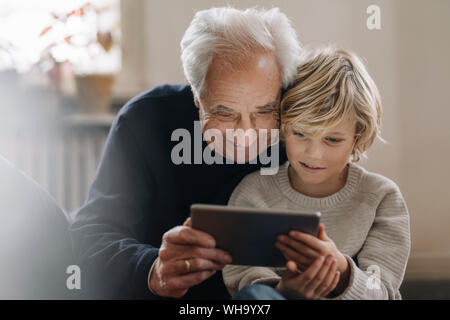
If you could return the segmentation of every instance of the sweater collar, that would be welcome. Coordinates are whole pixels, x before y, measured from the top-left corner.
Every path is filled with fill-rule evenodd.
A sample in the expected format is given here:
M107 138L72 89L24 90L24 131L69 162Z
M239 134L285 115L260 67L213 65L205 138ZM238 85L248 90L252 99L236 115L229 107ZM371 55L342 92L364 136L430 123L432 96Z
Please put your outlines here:
M364 169L354 163L350 163L346 182L343 188L342 188L337 192L329 196L321 198L317 198L304 195L296 190L291 186L288 171L290 164L288 161L280 167L280 171L276 176L277 183L283 195L292 201L299 204L303 207L309 209L323 209L335 207L345 200L349 199L356 190L361 178Z

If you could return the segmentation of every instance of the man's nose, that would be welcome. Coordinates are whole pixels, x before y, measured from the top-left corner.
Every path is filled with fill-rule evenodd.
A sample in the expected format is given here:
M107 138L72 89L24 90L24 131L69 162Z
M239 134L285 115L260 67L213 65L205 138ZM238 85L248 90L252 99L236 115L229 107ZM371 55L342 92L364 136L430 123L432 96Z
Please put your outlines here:
M238 124L238 127L243 130L246 131L250 129L255 129L255 122L252 118L251 115L245 115L247 116L242 116Z
M235 136L237 140L237 144L240 146L247 147L255 142L257 138L257 134L254 121L249 117L251 116L247 116L241 118L238 124L238 126L236 131Z

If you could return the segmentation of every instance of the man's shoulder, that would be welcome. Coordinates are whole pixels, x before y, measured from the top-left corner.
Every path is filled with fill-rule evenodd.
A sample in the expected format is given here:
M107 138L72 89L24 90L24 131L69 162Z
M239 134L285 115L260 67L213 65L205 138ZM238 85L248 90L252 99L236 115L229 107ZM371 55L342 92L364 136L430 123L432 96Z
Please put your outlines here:
M192 121L195 117L195 110L194 99L189 85L185 84L184 85L164 84L139 94L128 101L120 110L116 118L116 124L125 122L132 126L137 130L148 130L149 126L153 128L164 128L169 129L173 126L178 127L185 127L188 121Z
M119 115L124 116L134 113L160 111L170 111L168 110L157 110L151 107L163 107L164 109L181 108L187 109L193 104L194 100L189 84L163 84L138 94L127 102L120 110Z
M130 100L130 103L136 102L151 98L166 98L187 97L193 98L192 92L190 86L187 84L162 84L141 93L136 96Z

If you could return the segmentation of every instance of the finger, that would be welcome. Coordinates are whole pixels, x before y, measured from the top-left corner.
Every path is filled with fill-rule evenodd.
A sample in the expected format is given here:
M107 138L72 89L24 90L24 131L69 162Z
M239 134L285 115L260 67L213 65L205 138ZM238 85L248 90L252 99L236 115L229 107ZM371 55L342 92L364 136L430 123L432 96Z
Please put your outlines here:
M163 241L183 245L192 245L211 248L215 247L216 243L215 239L209 234L205 232L198 230L192 228L187 226L178 226L171 229L165 233L163 237Z
M320 290L322 289L320 289L324 280L328 274L329 270L330 269L332 265L336 263L334 258L332 256L328 256L325 260L321 268L312 281L310 281L306 287L306 289L316 293L316 291Z
M170 268L168 268L172 275L179 275L208 270L219 270L223 269L224 265L216 263L210 260L199 258L194 259L178 260L171 264L170 263ZM189 264L189 270L187 269ZM186 260L188 263L187 265Z
M225 251L221 249L215 248L207 248L195 246L186 245L168 244L167 246L163 246L159 251L159 256L162 261L165 262L172 260L181 260L199 258L211 260L219 264L228 264L232 262L232 257Z
M292 260L298 263L303 265L307 265L311 264L311 259L306 258L306 257L289 247L282 243L278 242L274 243L278 249L282 251L282 252L288 260Z
M215 248L208 248L188 246L190 247L185 248L184 252L180 253L179 259L182 260L193 258L200 258L210 260L223 265L232 263L232 257L225 251L221 249Z
M320 253L312 249L308 246L301 242L291 237L283 235L281 235L276 239L279 241L295 250L295 251L300 252L305 256L315 259L320 255Z
M299 261L296 261L295 257L293 257L286 253L282 251L283 256L284 256L287 261L295 261L295 262L297 265L299 270L303 271L307 269L311 263L307 264L300 263Z
M206 271L202 271L193 273L189 273L178 277L174 277L168 280L167 283L168 287L172 290L183 290L188 289L204 281L208 278L215 274L217 272L214 270L208 270Z
M304 272L299 276L304 284L303 287L305 287L315 278L317 274L320 270L324 262L324 258L325 257L321 256L320 257L316 259L312 265Z
M309 266L311 264L302 264L296 261L295 263L296 263L298 270L302 271L302 272L306 270ZM291 257L287 255L284 255L285 259L288 261L294 261L296 260Z
M188 217L184 223L183 222L183 226L186 226L191 227L191 217Z
M296 274L298 270L297 268L297 264L293 261L287 261L286 266L287 270L288 270L292 273Z
M299 275L297 265L294 261L287 261L286 264L286 270L284 274L283 275L283 279L291 279L296 277Z
M326 297L327 296L335 289L339 281L340 277L340 272L338 271L336 272L335 272L333 280L329 287L322 293L322 296Z
M321 241L317 238L309 234L301 232L297 230L293 230L289 232L289 236L290 236L295 239L302 242L314 250L318 252L321 252L323 248Z
M326 291L328 290L332 283L335 277L337 269L337 263L335 262L331 264L331 265L326 276L325 277L322 282L316 290L316 294L320 297L325 296Z

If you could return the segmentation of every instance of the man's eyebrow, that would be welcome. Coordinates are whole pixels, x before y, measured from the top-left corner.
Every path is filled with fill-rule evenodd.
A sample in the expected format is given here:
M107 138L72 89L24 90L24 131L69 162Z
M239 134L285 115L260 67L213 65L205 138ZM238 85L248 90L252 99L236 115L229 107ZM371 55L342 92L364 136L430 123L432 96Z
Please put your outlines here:
M264 110L271 109L275 108L278 102L277 101L273 101L275 102L272 102L263 106L260 106L256 107L257 109Z
M225 111L234 112L234 109L221 105L210 106L210 111Z

